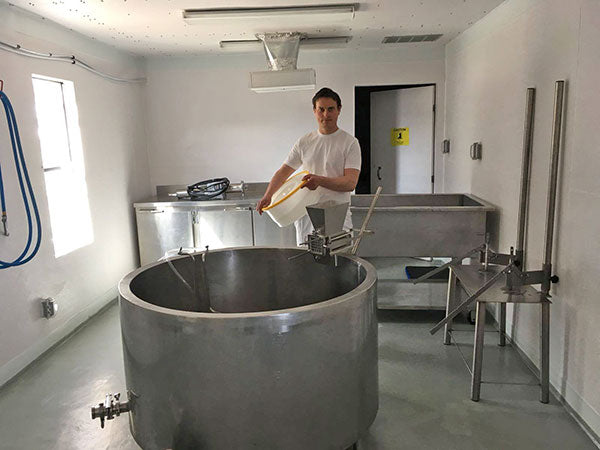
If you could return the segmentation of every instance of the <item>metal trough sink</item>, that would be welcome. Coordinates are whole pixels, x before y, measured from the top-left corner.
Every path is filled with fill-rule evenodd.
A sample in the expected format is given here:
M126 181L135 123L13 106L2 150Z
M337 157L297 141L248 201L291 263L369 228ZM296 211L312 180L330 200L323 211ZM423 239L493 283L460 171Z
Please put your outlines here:
M469 194L385 194L380 196L368 226L375 234L362 241L358 254L362 257L450 257L462 254L484 242L486 229L487 214L495 209L492 205L479 198ZM354 224L360 225L364 219L373 195L353 195L351 201L351 209Z

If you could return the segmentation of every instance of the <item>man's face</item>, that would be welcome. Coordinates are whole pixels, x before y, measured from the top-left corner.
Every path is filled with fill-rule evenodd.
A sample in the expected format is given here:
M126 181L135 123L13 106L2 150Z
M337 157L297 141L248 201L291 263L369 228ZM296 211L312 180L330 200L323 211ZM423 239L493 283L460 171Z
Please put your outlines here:
M337 121L342 107L338 108L336 101L330 98L323 97L325 98L320 98L316 101L314 109L314 114L316 118L320 128L328 129L337 127Z

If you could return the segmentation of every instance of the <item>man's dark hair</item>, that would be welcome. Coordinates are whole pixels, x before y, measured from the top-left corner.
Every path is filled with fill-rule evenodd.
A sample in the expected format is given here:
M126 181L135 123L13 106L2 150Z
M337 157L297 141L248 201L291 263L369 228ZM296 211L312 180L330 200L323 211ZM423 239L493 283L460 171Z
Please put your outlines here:
M316 106L317 99L324 98L329 98L336 101L338 109L342 107L340 96L336 92L329 88L325 87L317 92L312 99L313 110Z

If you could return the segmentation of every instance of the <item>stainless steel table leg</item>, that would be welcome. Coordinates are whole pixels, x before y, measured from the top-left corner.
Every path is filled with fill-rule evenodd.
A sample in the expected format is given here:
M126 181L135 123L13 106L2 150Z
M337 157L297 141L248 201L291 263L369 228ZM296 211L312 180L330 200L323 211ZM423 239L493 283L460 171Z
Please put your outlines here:
M550 315L550 303L544 302L541 305L541 349L540 353L541 357L541 369L540 373L541 391L541 403L549 403L549 337Z
M455 301L457 280L454 272L451 267L449 270L449 276L447 294L446 314L447 314L454 309ZM451 321L444 325L444 345L451 345L451 339L452 321Z
M499 328L499 346L504 347L506 343L506 303L500 303Z
M484 333L486 310L486 304L478 301L476 305L476 315L475 332L473 356L472 376L471 395L471 400L475 401L479 401L480 397L481 373L482 371L482 363L484 339Z

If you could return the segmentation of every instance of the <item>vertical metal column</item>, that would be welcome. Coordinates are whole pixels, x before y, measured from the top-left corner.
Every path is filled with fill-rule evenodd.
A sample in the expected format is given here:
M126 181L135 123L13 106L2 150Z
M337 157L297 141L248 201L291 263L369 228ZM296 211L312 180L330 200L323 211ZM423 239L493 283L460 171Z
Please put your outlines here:
M543 270L545 275L542 285L542 290L546 295L550 290L550 278L552 274L552 261L553 239L558 178L559 160L559 154L562 132L562 121L564 90L565 81L557 81L555 87L554 116L552 134L552 157L549 176L549 185L547 201L545 242Z
M499 346L504 347L506 343L506 309L507 303L500 303L499 326Z
M517 240L515 254L515 263L521 271L525 271L525 252L524 245L526 229L529 194L531 157L532 152L535 109L535 100L536 92L535 88L528 88L526 96L526 108L524 125L521 176L517 230ZM499 316L499 346L505 346L506 342L506 303L500 303L499 307L500 311Z
M541 305L541 325L540 348L541 369L540 374L541 394L540 401L543 403L549 403L549 336L550 314L550 303L545 301Z
M455 273L450 266L449 271L449 276L447 294L446 315L454 309L456 292L456 288L457 280ZM444 345L450 345L451 341L452 321L450 321L444 325Z
M565 81L561 80L556 82L555 89L554 116L552 134L552 157L549 176L549 185L547 203L547 210L543 269L544 275L542 285L542 294L547 295L550 291L552 271L552 261L553 239L559 164L559 153L562 136L562 121ZM543 298L541 316L540 365L541 403L549 403L549 353L550 303Z
M476 306L476 317L475 332L473 356L471 393L471 400L475 401L479 401L480 397L480 391L482 367L483 350L484 340L484 332L486 312L486 304L482 302L477 301Z
M521 175L517 236L515 259L520 265L519 269L524 270L524 244L530 181L530 170L532 149L535 106L535 88L527 88L526 113L524 127Z

